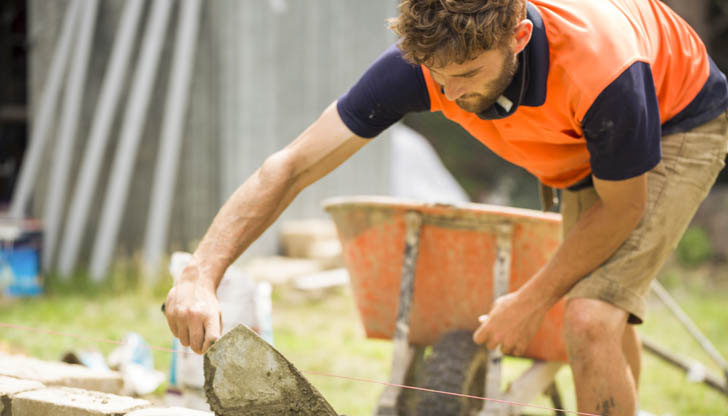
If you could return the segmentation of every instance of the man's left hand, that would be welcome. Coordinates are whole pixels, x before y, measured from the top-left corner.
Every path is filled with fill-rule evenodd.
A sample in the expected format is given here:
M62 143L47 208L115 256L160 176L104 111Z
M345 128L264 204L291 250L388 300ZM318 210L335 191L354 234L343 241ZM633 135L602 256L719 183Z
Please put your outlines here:
M503 354L517 356L523 355L530 341L536 333L540 326L548 309L525 298L520 290L503 296L496 300L489 314L481 317L481 324L473 337L475 344L485 344L488 350L495 350L499 345Z

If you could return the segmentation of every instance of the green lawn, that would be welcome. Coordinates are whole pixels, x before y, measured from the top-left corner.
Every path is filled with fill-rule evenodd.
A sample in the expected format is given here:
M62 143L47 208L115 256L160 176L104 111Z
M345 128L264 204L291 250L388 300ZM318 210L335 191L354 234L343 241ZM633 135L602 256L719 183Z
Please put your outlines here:
M274 333L276 347L303 371L314 371L383 381L387 381L392 349L390 342L365 339L349 290L341 289L323 295L305 296L291 290L277 289L274 294ZM53 293L37 299L7 300L0 301L0 322L20 324L95 337L119 339L128 331L138 332L152 345L169 348L171 339L159 307L166 291L164 285L153 290L121 288L117 284L115 288L84 291L54 288ZM645 357L639 397L643 408L658 415L728 415L728 399L703 386L687 382L683 374L649 356ZM728 309L726 305L726 284L707 279L719 270L703 269L691 272L678 271L673 268L662 277L678 300L722 353L728 356ZM44 359L57 359L67 350L98 349L106 355L116 346L93 341L0 328L0 349L23 352ZM313 375L308 375L310 379L331 402L338 411L349 416L371 415L383 386L379 385ZM646 323L640 330L658 342L681 354L710 362L681 327L659 303L653 302ZM556 377L567 408L574 409L573 386L568 368L564 368ZM508 359L505 364L506 379L512 379L527 366L526 360ZM154 352L156 368L168 372L170 357L166 352ZM550 405L545 398L535 402L541 405ZM549 414L543 412L523 410L529 414Z

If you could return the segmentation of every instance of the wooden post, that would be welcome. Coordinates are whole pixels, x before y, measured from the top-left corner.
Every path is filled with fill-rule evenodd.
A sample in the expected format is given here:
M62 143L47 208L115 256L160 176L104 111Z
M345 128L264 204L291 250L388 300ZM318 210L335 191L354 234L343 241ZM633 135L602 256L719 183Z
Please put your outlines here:
M641 335L641 340L644 351L648 352L679 369L686 373L690 373L698 366L703 366L694 360L687 359L677 355L667 350L643 335ZM716 376L710 372L706 370L701 380L699 381L728 397L728 378L721 380Z
M728 373L728 364L721 354L717 349L698 328L685 312L674 300L669 293L657 280L653 280L651 287L653 291L658 297L668 308L678 320L694 338L703 349L721 368L727 375ZM728 375L726 379L728 383Z

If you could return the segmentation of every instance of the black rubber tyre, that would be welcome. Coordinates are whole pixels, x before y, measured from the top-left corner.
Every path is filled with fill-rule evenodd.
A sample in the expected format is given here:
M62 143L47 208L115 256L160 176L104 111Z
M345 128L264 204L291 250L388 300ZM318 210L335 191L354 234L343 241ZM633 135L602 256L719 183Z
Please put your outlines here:
M431 354L426 358L424 367L422 387L430 389L479 396L484 396L485 375L487 370L487 355L484 347L476 345L472 340L472 332L466 331L453 331L442 336L432 348ZM483 405L483 400L471 399L434 393L420 392L420 398L417 408L417 416L469 416L471 411L480 409Z

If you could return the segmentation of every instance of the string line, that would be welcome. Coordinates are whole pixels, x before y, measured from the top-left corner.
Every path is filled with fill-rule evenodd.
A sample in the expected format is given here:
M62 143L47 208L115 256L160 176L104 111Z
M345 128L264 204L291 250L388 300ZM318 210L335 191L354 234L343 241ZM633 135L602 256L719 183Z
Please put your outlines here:
M489 401L521 407L527 407L551 411L557 411L574 414L582 416L601 416L596 414L575 411L512 401L498 399L464 394L437 390L413 386L404 385L356 377L330 374L307 370L301 370L302 373L319 376L342 379L372 384L376 384L438 394L454 396L485 401ZM0 328L5 328L18 329L33 332L78 339L117 345L123 345L122 341L113 340L104 338L88 336L53 330L9 323L0 322ZM173 353L177 352L190 353L186 351L180 351L163 347L149 346L151 350Z
M0 322L0 328L4 327L6 328L19 329L34 332L67 337L83 340L86 340L117 345L124 345L123 341L120 341L97 337L88 336L75 334L59 331L16 324L6 323ZM177 350L162 347L152 346L148 346L152 350L174 353ZM185 351L178 351L184 353L189 353Z
M302 370L303 373L327 377L344 379L349 380L395 387L440 394L486 401L491 401L506 404L524 407L528 407L552 411L558 411L586 416L601 416L596 414L554 408L532 404L521 403L519 402L491 398L451 392L437 390L413 386L403 385L399 384L368 379L348 376L335 375L307 370Z

